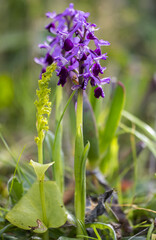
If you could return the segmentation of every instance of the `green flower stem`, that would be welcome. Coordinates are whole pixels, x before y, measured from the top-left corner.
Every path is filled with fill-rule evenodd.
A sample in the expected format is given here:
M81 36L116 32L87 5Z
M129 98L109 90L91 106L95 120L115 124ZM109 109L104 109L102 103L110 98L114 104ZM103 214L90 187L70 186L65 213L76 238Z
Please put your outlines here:
M43 221L46 226L47 226L47 222L46 209L45 197L44 188L44 175L43 177L39 182L39 187L41 202L42 209ZM40 137L40 141L38 143L38 162L41 164L43 164L43 137ZM49 237L48 230L44 233L43 234L43 240L49 240Z
M41 135L41 133L39 137L40 139L38 143L38 162L41 164L43 164L43 137Z
M82 130L83 124L83 91L84 90L80 89L78 91L77 107L77 115L76 122L77 120L76 124L77 128L81 127Z
M44 186L44 177L41 181L40 179L39 186L40 193L41 199L42 211L43 217L43 221L46 226L48 225L46 213L46 205L45 201ZM43 232L42 239L45 240L49 240L49 231L47 230L44 234Z
M53 159L55 163L53 167L54 167L54 178L59 188L61 193L63 194L64 188L64 180L63 165L62 152L61 154L62 144L62 125L60 122L60 125L58 129L56 128L57 130L57 134L56 139L54 146L53 153ZM57 127L58 124L61 116L62 94L62 89L61 87L57 87L56 92L56 127Z
M45 197L44 190L44 179L43 179L39 181L39 186L41 199L42 209L43 217L43 221L46 226L47 226L47 222L46 209Z
M44 234L43 232L42 239L45 240L49 240L49 230L47 230Z
M82 180L82 157L84 149L83 136L83 91L84 90L80 89L78 91L77 107L76 122L76 126L77 130L76 131L75 150L74 170L75 178L75 213L77 221L77 235L83 235L83 232L81 226L85 225L84 224L85 218L85 204L86 188L84 183Z

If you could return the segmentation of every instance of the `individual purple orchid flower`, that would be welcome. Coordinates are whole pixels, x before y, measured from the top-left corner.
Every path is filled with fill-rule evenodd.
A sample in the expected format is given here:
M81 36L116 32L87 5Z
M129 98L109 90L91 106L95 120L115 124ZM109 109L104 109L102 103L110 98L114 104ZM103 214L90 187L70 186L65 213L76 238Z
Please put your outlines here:
M46 53L45 57L39 58L35 58L35 62L42 65L42 69L41 73L45 72L46 67L54 62L58 63L57 64L57 74L59 77L58 85L64 86L67 81L71 81L73 90L80 88L85 89L90 81L91 86L95 87L94 94L96 98L104 97L104 93L102 87L102 85L110 82L110 78L105 78L101 79L100 75L101 76L104 72L106 68L101 66L100 62L107 59L107 53L102 54L101 50L101 46L107 46L111 44L108 41L100 40L96 37L94 33L97 29L95 24L87 23L87 18L89 17L89 13L85 13L85 12L74 9L74 5L71 3L68 8L66 8L64 12L60 14L52 13L50 12L46 13L47 18L53 20L45 27L48 31L50 35L48 35L47 40L44 44L40 44L39 47L45 49ZM89 44L92 40L95 45L95 50L90 49Z

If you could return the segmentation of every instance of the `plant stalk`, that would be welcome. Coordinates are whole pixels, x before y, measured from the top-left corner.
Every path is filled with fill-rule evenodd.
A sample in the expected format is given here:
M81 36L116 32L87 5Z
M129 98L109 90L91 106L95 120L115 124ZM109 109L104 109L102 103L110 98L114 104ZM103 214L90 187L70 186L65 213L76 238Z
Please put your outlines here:
M38 162L41 164L43 164L43 137L41 136L41 132L39 135L39 139L40 139L38 143Z
M57 135L55 130L56 137L53 149L53 159L55 163L53 167L54 167L54 178L59 188L61 193L63 194L64 188L64 180L63 165L62 152L61 154L62 144L62 124L60 123L58 130L57 127L58 123L59 125L59 121L61 116L62 94L62 89L61 87L57 87L56 90L56 124Z
M43 221L46 226L47 226L47 222L46 209L45 197L44 186L44 175L43 177L39 182L39 188L41 201L42 211ZM38 144L38 162L41 164L43 164L43 137L40 137L40 140ZM43 236L43 240L49 240L49 235L48 230L41 236Z
M79 88L78 93L77 105L76 122L76 131L75 150L74 168L75 178L75 213L77 221L77 235L83 235L83 231L81 226L84 226L85 218L85 207L86 189L85 185L82 181L82 155L84 150L83 135L83 90Z

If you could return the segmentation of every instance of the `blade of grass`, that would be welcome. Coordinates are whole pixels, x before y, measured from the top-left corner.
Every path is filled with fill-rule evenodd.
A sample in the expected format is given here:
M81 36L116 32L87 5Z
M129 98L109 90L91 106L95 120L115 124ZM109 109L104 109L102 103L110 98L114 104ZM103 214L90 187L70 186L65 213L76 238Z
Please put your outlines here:
M122 112L122 116L126 118L130 121L132 122L143 130L145 134L146 133L152 140L156 141L156 132L148 125L133 115L128 112L124 110Z
M135 137L134 133L132 134L130 135L130 139L132 151L133 160L134 170L134 179L133 190L132 199L135 195L137 180L137 168L138 170L137 165L137 161L136 146ZM135 126L132 126L132 131L134 132L135 130Z
M154 229L154 222L153 220L150 226L148 231L146 240L150 240L151 238L152 233Z
M139 139L146 144L146 145L156 158L156 149L154 143L147 137L143 134L137 131L138 130L134 130L131 128L126 126L125 124L121 123L119 125L126 133L130 133L133 134Z
M29 173L29 172L25 170L25 168L22 169L22 166L21 168L17 168L17 170L20 181L22 181L22 176L23 176L29 185L30 186L31 186L31 182L29 181L28 177L31 179L33 175ZM0 132L0 137L4 145L12 158L13 160L13 164L14 162L13 166L16 166L17 162L16 158L9 147L6 141Z
M13 177L15 177L18 167L20 159L24 150L26 146L27 145L25 145L22 150L17 161L15 169L13 176ZM12 189L14 181L14 178L13 179L11 183L9 194L11 194Z

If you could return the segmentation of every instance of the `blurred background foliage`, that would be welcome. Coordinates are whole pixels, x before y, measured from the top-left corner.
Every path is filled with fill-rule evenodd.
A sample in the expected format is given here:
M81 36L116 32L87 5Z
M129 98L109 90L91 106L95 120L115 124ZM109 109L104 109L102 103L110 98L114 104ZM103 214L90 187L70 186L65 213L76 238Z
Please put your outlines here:
M139 117L153 127L155 126L156 100L156 77L155 73L156 61L156 33L155 29L156 23L156 2L153 0L94 0L77 0L73 1L76 8L90 13L89 21L97 24L101 28L97 33L98 37L102 38L111 42L111 46L107 48L103 48L103 52L108 52L109 59L106 62L108 68L105 75L115 78L119 81L123 82L126 88L126 100L125 109ZM35 107L33 103L35 99L35 91L37 87L37 82L41 67L34 63L33 59L42 55L37 45L45 40L47 32L43 28L48 22L45 16L45 12L52 11L61 12L68 6L71 1L63 0L4 0L0 0L0 9L0 121L2 132L12 140L19 139L25 132L35 134ZM104 93L107 95L107 87Z

